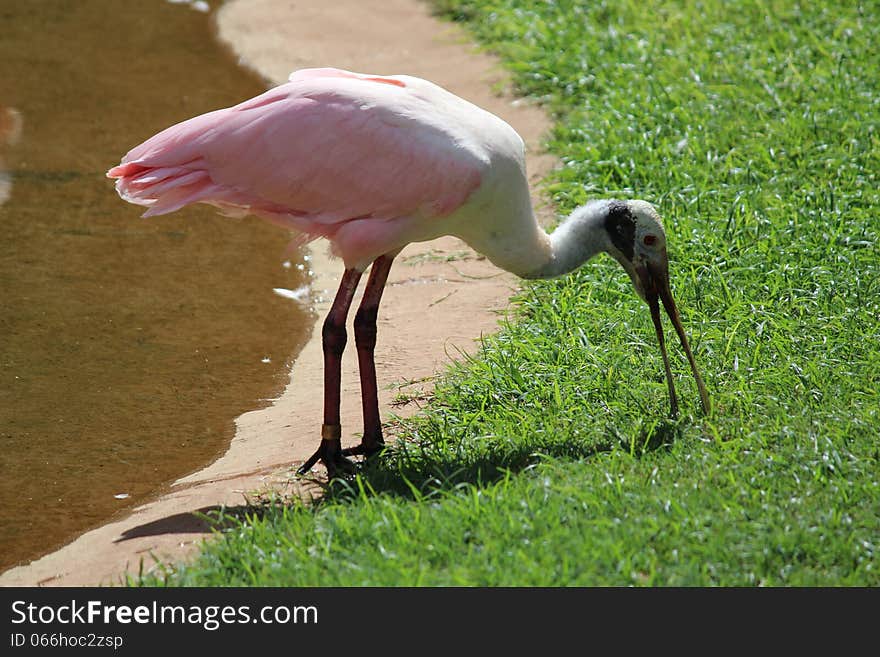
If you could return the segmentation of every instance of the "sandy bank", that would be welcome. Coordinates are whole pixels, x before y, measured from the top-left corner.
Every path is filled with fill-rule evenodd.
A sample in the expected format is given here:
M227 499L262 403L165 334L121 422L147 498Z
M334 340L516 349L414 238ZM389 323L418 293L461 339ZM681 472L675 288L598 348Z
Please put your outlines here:
M539 153L540 138L549 124L540 110L495 93L505 78L495 59L477 52L460 29L432 18L427 5L416 0L387 0L379 4L345 0L330 3L311 0L231 0L217 14L220 38L272 84L283 82L292 69L315 66L332 66L380 74L404 73L428 78L508 120L526 140L532 181L537 181L553 162ZM0 575L0 585L90 585L118 583L124 572L150 568L155 559L180 560L205 537L206 526L191 512L221 505L241 506L250 492L281 488L288 492L305 486L292 478L293 469L313 452L318 441L322 407L322 363L319 330L315 332L293 365L287 390L267 408L245 414L236 421L236 434L227 453L208 467L176 482L171 492L135 509L129 516L89 532L54 553ZM460 350L472 351L479 335L495 331L499 312L504 310L517 280L480 258L454 238L409 246L395 261L379 316L379 342L376 355L383 418L387 418L400 383L422 381L399 390L414 396L431 385L427 380ZM335 291L343 265L327 257L324 243L311 246L312 302L319 317L324 314ZM359 385L353 348L349 350L343 368L343 443L354 444L361 429ZM417 411L417 403L392 409L402 417Z

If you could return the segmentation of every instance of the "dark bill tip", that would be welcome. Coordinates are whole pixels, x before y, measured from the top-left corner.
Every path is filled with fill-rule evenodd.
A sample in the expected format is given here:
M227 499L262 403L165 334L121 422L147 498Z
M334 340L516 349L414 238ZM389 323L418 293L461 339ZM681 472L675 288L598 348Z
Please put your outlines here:
M646 294L646 300L648 303L661 352L667 381L670 403L670 416L675 419L678 415L678 403L664 337L659 309L658 298L656 294Z
M711 411L711 405L707 391L691 350L669 285L669 277L666 267L661 268L645 267L637 269L645 294L645 298L651 311L652 318L660 345L670 394L671 414L674 418L677 414L678 408L671 371L665 346L659 310L658 297L661 301L675 329L686 355L698 388L703 412L708 415Z

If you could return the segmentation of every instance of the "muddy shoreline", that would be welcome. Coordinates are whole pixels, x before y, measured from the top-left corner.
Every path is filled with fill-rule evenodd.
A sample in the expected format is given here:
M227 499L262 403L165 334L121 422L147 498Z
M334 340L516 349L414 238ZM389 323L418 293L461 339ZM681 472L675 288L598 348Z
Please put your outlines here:
M540 151L540 140L550 123L538 107L496 93L506 79L496 60L476 49L461 29L431 17L427 4L413 0L390 0L377 7L353 0L329 4L312 0L289 3L282 0L231 0L216 15L219 39L235 51L241 63L254 69L272 85L284 81L292 69L314 66L331 66L378 74L408 74L428 78L504 118L520 132L527 144L530 178L535 184L554 163ZM120 583L126 572L150 569L154 559L182 560L205 538L207 529L194 512L225 506L236 508L261 491L310 494L318 491L293 476L294 468L314 451L320 432L323 372L319 330L314 331L293 365L286 390L268 407L241 415L236 422L236 434L227 452L209 466L173 484L171 491L139 507L127 516L86 533L54 553L0 575L0 585L108 585ZM430 379L460 350L472 353L481 334L493 332L518 283L515 277L500 271L453 237L408 246L394 262L379 318L379 342L376 355L383 421L391 415L390 403L401 389L413 397L430 389ZM325 243L310 245L311 301L314 312L323 317L335 290L343 264L328 257ZM359 388L354 350L348 350L343 363L343 444L354 444L361 429ZM394 415L404 416L418 411L417 404L393 408ZM549 210L539 207L539 214L548 217Z

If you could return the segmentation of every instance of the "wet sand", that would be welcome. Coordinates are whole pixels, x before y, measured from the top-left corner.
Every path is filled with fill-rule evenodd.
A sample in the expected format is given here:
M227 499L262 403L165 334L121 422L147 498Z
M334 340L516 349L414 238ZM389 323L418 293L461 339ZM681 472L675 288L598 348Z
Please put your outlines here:
M536 183L553 163L540 152L540 137L550 125L541 110L494 91L504 87L505 76L494 59L477 51L459 28L432 18L427 5L413 0L392 0L375 7L353 0L329 4L312 0L289 3L282 0L235 0L224 5L218 15L219 37L233 48L243 62L275 84L284 81L291 70L309 66L332 66L379 74L405 73L428 78L508 120L527 141L531 179ZM293 469L314 451L319 437L322 396L322 361L319 330L313 334L293 365L286 390L271 406L238 417L236 434L226 454L203 470L178 481L168 493L134 510L129 516L92 531L50 555L0 575L1 585L89 585L118 583L124 572L151 568L154 557L175 561L188 555L206 536L206 526L191 512L210 508L242 506L250 496L267 489L308 495L319 492L293 477ZM390 404L399 392L415 397L430 390L430 378L461 350L473 352L480 334L493 332L517 284L516 278L500 271L452 237L408 246L394 263L380 313L376 359L383 419L417 413L418 403L391 408ZM311 245L312 301L316 313L323 315L336 288L342 265L328 257L323 242ZM354 350L349 349L343 364L343 444L354 444L361 429L359 385ZM539 214L548 217L548 209L539 208Z

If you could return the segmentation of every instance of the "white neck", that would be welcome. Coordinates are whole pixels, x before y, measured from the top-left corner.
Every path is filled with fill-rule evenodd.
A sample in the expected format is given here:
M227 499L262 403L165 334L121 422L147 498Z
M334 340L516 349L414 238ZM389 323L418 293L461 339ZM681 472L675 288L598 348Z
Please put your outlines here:
M551 234L545 236L549 247L546 251L550 257L542 266L521 276L529 279L558 277L574 270L594 256L603 251L607 251L609 247L609 238L603 224L608 212L608 201L594 201L575 209Z

